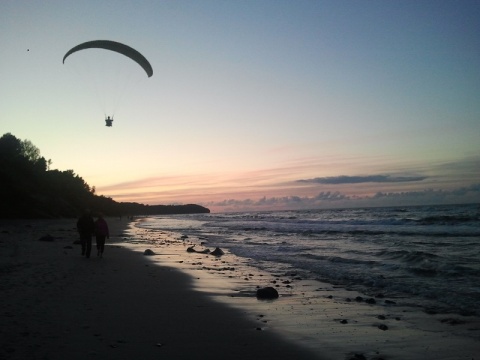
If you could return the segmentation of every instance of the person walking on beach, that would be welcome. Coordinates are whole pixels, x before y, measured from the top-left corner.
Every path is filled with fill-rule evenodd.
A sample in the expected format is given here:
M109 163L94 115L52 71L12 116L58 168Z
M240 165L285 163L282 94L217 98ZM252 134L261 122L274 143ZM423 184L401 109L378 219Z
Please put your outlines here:
M85 210L84 214L78 219L77 224L77 229L79 233L82 250L82 256L85 255L87 259L90 257L92 241L92 237L95 231L95 227L94 220L89 210Z
M104 218L101 212L98 216L98 218L95 222L95 232L96 240L97 252L97 256L102 257L103 257L104 248L105 244L106 238L109 239L109 230L108 225Z

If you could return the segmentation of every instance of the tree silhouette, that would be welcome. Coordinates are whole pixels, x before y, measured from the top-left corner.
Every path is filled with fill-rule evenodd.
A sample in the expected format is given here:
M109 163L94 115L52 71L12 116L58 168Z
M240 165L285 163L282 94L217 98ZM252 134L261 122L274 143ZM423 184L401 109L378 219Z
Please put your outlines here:
M179 213L210 212L206 208L196 205L187 205L171 206L159 205L151 206L135 203L119 203L107 197L95 195L95 187L91 187L78 175L72 170L49 170L51 162L42 157L38 148L30 140L20 140L10 133L6 133L0 139L0 218L33 218L56 217L75 217L88 208L106 215L167 214Z

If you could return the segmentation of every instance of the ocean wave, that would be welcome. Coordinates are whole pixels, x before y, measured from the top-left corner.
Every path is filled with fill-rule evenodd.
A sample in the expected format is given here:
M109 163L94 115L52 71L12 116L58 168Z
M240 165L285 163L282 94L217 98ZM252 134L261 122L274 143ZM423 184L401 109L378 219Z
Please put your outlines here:
M322 210L260 213L210 214L170 217L158 222L158 229L167 226L195 238L207 238L209 245L227 249L234 255L244 258L254 266L261 267L274 274L293 269L310 277L373 295L380 292L404 298L413 297L422 301L434 300L435 306L455 312L464 312L476 307L478 313L480 270L478 259L480 252L480 233L479 206L443 206L371 209ZM149 229L155 228L155 224L149 221ZM181 222L186 217L187 223ZM167 220L172 218L178 222Z
M370 265L375 264L378 262L374 260L367 260L355 259L346 257L327 255L321 255L308 253L304 253L299 256L313 260L325 261L331 263L341 264L364 265Z
M357 223L353 221L349 223L330 221L315 222L313 221L292 221L284 222L278 220L266 222L265 221L257 222L240 222L236 221L230 222L208 222L203 226L214 229L222 229L223 231L242 232L247 234L256 233L268 233L273 236L276 234L288 234L306 236L310 237L315 236L347 235L354 236L376 236L389 235L407 237L422 235L432 237L444 236L453 237L480 237L480 226L457 226L437 224L437 226L426 225L422 225L416 220L409 225L401 224L389 225L384 222L373 221Z
M392 250L385 250L377 253L377 256L380 257L393 260L400 260L409 263L416 263L423 262L427 260L437 259L442 258L438 255L427 252L422 251L398 250L390 251Z
M476 222L480 222L480 216L477 214L473 215L440 215L428 216L415 221L420 225L453 225L473 223Z

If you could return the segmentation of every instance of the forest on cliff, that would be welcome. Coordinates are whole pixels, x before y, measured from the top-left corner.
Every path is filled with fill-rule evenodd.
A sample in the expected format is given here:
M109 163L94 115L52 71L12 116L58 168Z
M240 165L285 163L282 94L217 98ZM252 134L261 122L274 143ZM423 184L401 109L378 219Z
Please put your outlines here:
M182 205L148 205L132 202L116 202L111 198L95 194L95 188L86 183L83 178L78 175L72 170L50 170L51 161L41 156L40 151L31 141L19 139L10 133L6 133L0 139L0 218L38 218L75 217L79 215L86 209L109 216L117 216L201 213L209 213L208 209L199 205L192 204Z

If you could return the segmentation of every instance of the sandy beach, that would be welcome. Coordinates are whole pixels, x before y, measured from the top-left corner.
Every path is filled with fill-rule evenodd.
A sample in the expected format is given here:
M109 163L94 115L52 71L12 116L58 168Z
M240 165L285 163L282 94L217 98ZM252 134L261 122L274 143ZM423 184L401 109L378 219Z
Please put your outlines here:
M414 298L389 296L380 294L370 297L356 291L316 280L301 278L294 269L284 272L266 272L252 265L252 259L236 256L225 249L225 255L215 256L202 252L207 249L213 251L209 238L191 231L187 234L150 228L149 219L138 219L137 226L132 227L125 242L131 249L141 253L147 246L156 254L150 258L154 264L180 269L191 276L194 288L206 294L217 302L226 304L240 310L247 316L254 320L263 331L275 333L296 343L325 359L414 359L422 360L426 359L465 360L477 359L480 352L480 320L478 316L455 313L428 311ZM281 296L274 301L256 301L255 296L256 288L273 285ZM452 297L455 298L455 283L451 282ZM196 252L186 251L193 246Z
M78 238L74 219L60 220L28 220L0 222L0 287L2 295L0 299L0 359L214 359L270 358L275 359L321 359L309 350L270 331L262 331L259 323L241 311L214 301L205 294L194 290L191 277L170 267L156 265L146 256L121 244L129 223L125 220L109 219L111 237L106 246L104 257L98 258L94 247L90 259L82 258L79 245L72 244ZM48 234L48 241L39 240Z
M190 246L202 251L201 239L183 237L177 233L152 231L136 228L133 222L117 219L108 219L111 233L103 258L97 258L95 245L90 260L80 256L80 246L72 244L78 238L74 219L0 221L0 309L1 359L241 359L250 358L283 359L477 359L480 352L480 324L477 318L450 314L428 314L411 306L386 305L379 298L375 304L355 300L360 294L327 284L297 279L294 274L272 275L256 272L228 253L220 257L185 250ZM255 298L256 287L277 284L281 298L271 301L260 301ZM153 257L142 254L148 248L154 251Z

